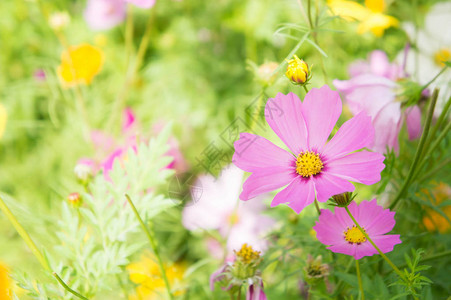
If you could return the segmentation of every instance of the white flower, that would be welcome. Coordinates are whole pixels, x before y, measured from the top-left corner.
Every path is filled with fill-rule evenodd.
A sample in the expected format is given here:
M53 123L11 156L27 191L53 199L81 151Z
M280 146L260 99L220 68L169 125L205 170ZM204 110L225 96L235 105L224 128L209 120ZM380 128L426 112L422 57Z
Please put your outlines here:
M406 63L406 70L409 73L422 84L426 84L436 76L444 66L443 61L451 61L451 29L451 2L442 2L433 6L425 18L424 29L416 31L412 23L403 23L403 27L412 41L416 41L417 51L413 51L408 55ZM448 69L430 85L430 89L438 88L441 90L437 104L436 115L440 113L446 101L451 95L451 73Z

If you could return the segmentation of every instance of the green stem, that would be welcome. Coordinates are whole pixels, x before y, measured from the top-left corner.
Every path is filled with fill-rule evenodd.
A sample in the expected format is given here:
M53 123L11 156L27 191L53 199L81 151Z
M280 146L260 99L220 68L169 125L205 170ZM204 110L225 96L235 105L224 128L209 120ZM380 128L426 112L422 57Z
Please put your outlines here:
M309 24L311 29L315 28L314 27L311 13L311 0L308 0L307 5L307 11Z
M124 81L122 88L118 94L114 103L113 106L111 115L108 120L106 128L109 130L112 128L115 123L115 121L120 115L125 105L126 96L129 89L130 84L133 82L135 75L141 66L144 57L148 47L151 31L152 24L154 17L155 7L150 10L150 15L147 21L145 32L141 40L138 50L134 66L127 65L126 75Z
M57 273L53 272L53 275L57 280L68 292L81 299L87 300L89 299L85 297L72 289L61 279Z
M412 179L423 152L424 146L428 136L433 114L437 100L438 95L438 91L436 89L432 96L431 102L429 108L425 126L417 149L415 155L414 160L410 168L407 176L403 184L395 198L391 204L389 208L392 209L396 206L397 202L403 197Z
M316 210L317 210L318 215L321 215L321 212L317 199L315 198L314 202Z
M171 291L171 289L166 273L161 257L159 251L157 243L153 235L144 223L138 212L131 199L126 193L125 196L134 213L140 224L148 239L154 253L157 259L158 263L167 291L168 295L170 299L173 299L173 295Z
M127 15L125 32L125 36L126 56L126 63L127 67L129 65L129 61L133 53L133 34L134 30L133 15L133 6L130 4L128 4L127 9Z
M354 223L363 234L365 237L373 246L378 252L393 269L405 282L406 280L406 279L404 275L391 261L377 246L368 235L362 228L358 223L347 207L345 207L346 210L348 214L353 221Z
M0 198L0 208L12 224L18 233L25 242L45 270L50 271L51 269L48 262L44 256L39 250L27 232L18 221L14 215L9 209L1 197Z
M423 156L424 158L420 165L415 172L413 178L416 178L419 174L425 165L428 161L428 157L430 157L434 151L440 144L441 142L446 136L451 129L451 122L448 122L448 123L438 137L434 139L434 137L431 133L431 138L427 140L431 143L434 141L433 143L428 149L425 155ZM437 122L436 126L434 128L434 135L437 130L437 128L441 125ZM450 101L446 104L451 103L451 97Z
M361 295L361 300L363 300L365 299L363 287L361 275L359 263L359 262L356 258L355 263L356 261L356 271L358 280L359 288Z
M436 122L436 123L431 132L428 140L428 144L430 144L439 128L442 126L442 123L446 116L449 109L451 105L451 97L450 97L443 108L443 109L439 117Z
M423 91L425 89L432 83L444 72L445 72L448 67L448 66L445 65L434 78L429 81L429 82L425 84L421 87Z
M306 94L309 92L306 86L307 85L303 85L304 91L305 89Z

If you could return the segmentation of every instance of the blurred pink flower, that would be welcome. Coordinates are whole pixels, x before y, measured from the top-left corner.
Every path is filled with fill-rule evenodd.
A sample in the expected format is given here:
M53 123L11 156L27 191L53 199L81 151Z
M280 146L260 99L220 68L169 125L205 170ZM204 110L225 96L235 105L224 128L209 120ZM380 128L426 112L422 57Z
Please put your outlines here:
M263 285L262 281L261 283L260 281L260 285L257 283L250 285L249 286L249 287L246 294L246 300L266 300L267 298L264 292Z
M248 133L241 133L239 140L235 142L235 152L233 158L235 165L247 172L252 173L243 186L243 190L240 196L240 200L248 200L256 196L289 185L276 195L271 204L273 206L285 203L299 214L308 205L314 202L315 197L321 202L326 202L331 196L349 191L353 191L355 187L348 181L353 181L369 185L380 181L380 174L384 167L382 154L365 151L355 152L371 144L374 137L374 129L371 124L371 119L363 112L344 123L332 139L328 142L328 138L341 113L342 105L338 92L332 90L326 85L319 89L313 88L307 93L303 103L293 92L286 95L280 93L273 99L269 99L266 105L265 112L266 119L272 129L292 152L284 150L262 137Z
M243 244L246 243L259 251L265 251L268 242L261 237L274 226L275 222L272 218L262 215L265 208L264 204L260 201L250 203L238 202L239 193L243 178L243 172L235 166L231 165L222 170L220 177L216 179L210 175L204 175L200 176L194 186L201 189L201 193L193 194L193 201L184 208L182 223L189 230L205 229L206 230L218 230L221 235L226 238L228 235L227 248L230 254L234 250L240 249Z
M400 101L397 101L398 93L402 87L397 81L404 79L406 75L400 66L394 64L390 64L385 53L381 51L375 51L370 55L369 62L358 62L350 66L349 72L351 76L351 80L334 80L333 83L339 92L343 94L352 113L355 115L363 111L371 117L375 132L375 136L374 143L368 146L373 150L381 153L385 153L387 149L393 149L397 152L399 148L398 136L404 119L406 120L409 137L411 139L417 138L421 133L421 112L418 106L412 106L404 110L402 109Z
M145 9L153 7L155 4L156 0L125 0L125 1L133 4L141 8L145 8Z
M313 228L317 234L317 239L322 243L326 245L331 245L327 248L336 253L340 253L353 256L356 260L366 256L371 256L379 253L365 237L349 216L345 209L341 207L336 207L334 213L324 209L321 210L321 215ZM357 222L382 252L385 253L392 251L395 245L401 243L400 235L384 235L392 230L395 224L394 216L396 212L390 212L389 209L385 209L377 204L377 199L370 201L363 201L358 205L353 201L348 207Z
M86 169L90 168L90 174L95 175L97 172L102 171L105 178L109 180L109 173L112 169L113 165L116 160L120 161L126 159L126 156L129 149L133 149L136 153L137 149L137 137L139 134L139 129L134 112L130 108L124 109L123 116L122 129L120 138L116 139L102 131L91 131L91 140L96 150L96 158L83 158L78 161L75 172L86 173ZM168 142L170 148L166 154L166 155L174 158L166 168L173 169L177 171L184 171L187 166L183 157L178 147L177 141L172 136ZM155 134L160 133L157 130Z
M126 6L124 0L88 0L86 8L84 12L84 17L87 23L91 29L96 30L106 30L111 28L123 22L125 18L126 14Z

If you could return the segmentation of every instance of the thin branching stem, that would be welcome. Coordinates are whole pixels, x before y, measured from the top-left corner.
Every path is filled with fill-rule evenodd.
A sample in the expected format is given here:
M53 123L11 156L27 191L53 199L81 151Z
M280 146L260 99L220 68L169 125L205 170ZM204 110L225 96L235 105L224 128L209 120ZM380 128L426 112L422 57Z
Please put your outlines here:
M393 209L401 198L404 197L409 185L411 182L416 171L417 166L421 159L423 152L425 144L427 140L435 107L437 100L438 94L438 90L435 90L432 96L429 108L425 126L418 146L415 155L414 159L411 165L407 176L402 186L390 206L390 209Z
M173 295L171 289L167 276L159 251L157 243L154 237L153 232L150 232L150 231L145 224L139 214L129 195L125 194L125 196L134 213L140 224L148 239L152 249L157 259L158 264L167 290L168 295L170 299L173 299Z
M70 288L60 277L56 272L53 272L53 275L57 280L64 288L66 290L70 293L77 297L81 299L87 300L89 299L79 293Z
M6 204L0 196L0 208L5 215L11 223L21 237L25 242L45 270L50 271L51 269L49 263L33 241L28 233L19 222L12 212L10 210Z

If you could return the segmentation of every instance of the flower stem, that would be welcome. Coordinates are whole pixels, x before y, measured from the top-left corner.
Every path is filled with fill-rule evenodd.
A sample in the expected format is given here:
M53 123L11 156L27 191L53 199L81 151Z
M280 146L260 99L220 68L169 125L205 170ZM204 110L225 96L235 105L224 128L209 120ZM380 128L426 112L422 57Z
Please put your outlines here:
M158 263L167 291L168 295L170 299L174 299L172 294L171 289L166 273L161 257L159 251L157 243L153 235L153 232L150 232L150 231L144 223L138 212L131 199L126 193L125 196L134 213L140 224L148 239L154 253L157 259Z
M307 95L308 91L309 92L306 86L304 85L303 86L304 89Z
M445 72L448 67L449 66L445 65L434 78L433 78L427 83L421 87L423 91L425 89L432 83L444 72Z
M359 262L356 258L355 263L356 261L356 271L358 280L359 288L361 295L361 300L363 300L365 299L363 287L361 275L359 263Z
M120 115L124 107L127 94L130 85L133 81L135 76L141 65L149 44L149 42L153 20L154 18L155 8L150 10L150 14L148 18L144 34L142 37L138 50L134 65L132 64L127 64L126 74L122 88L119 92L114 102L111 115L108 120L106 127L107 129L111 129L115 123L116 120ZM129 59L126 60L129 62Z
M348 214L358 228L363 234L365 237L373 246L379 253L384 259L393 269L405 282L406 280L406 279L404 275L391 261L377 246L368 235L362 228L358 223L347 207L345 207L346 210Z
M0 208L12 224L18 233L25 242L45 270L50 271L51 269L47 260L44 256L40 251L27 232L18 221L14 215L9 209L6 204L0 196Z
M61 279L57 273L53 272L53 275L57 280L68 292L81 299L87 300L89 299L85 297L72 289Z
M319 216L320 214L321 216L321 212L317 199L315 198L314 202L316 210L317 210Z
M127 9L127 15L125 29L125 37L126 57L126 66L128 66L130 60L133 53L133 34L134 30L133 15L133 8L131 4L128 4Z
M415 174L416 168L419 162L422 155L423 151L429 132L431 124L433 114L437 100L438 94L438 90L434 90L428 111L428 113L425 126L417 149L415 155L412 165L411 165L407 176L403 184L395 198L389 207L391 210L395 207L397 203L404 195Z

